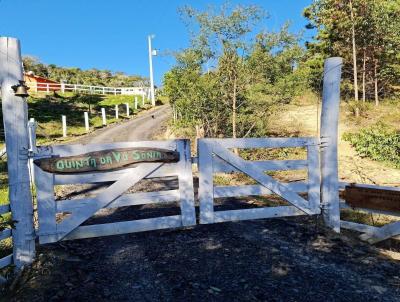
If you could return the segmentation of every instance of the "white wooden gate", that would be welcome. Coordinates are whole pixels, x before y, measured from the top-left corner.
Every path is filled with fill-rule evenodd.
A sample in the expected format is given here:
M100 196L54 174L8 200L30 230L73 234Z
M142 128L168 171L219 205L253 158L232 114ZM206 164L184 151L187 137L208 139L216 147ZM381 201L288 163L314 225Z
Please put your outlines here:
M194 201L190 146L190 140L183 140L133 142L106 144L74 145L57 145L38 148L35 158L72 156L97 151L121 148L130 148L143 147L167 149L180 152L180 160L176 163L142 163L135 167L117 171L76 174L55 174L46 172L35 165L35 179L37 194L39 225L39 243L49 243L58 241L111 235L192 225L196 224ZM102 208L116 208L126 206L171 202L179 201L181 214L177 215L93 225L80 225ZM55 201L54 185L97 183L103 182L114 182L95 197ZM179 190L169 190L123 194L142 179L167 176L178 176ZM60 214L64 218L59 221Z
M204 224L218 222L275 217L318 214L321 212L320 205L320 178L318 140L314 138L243 138L241 139L199 139L198 144L200 223ZM265 207L248 209L221 211L214 211L214 198L257 195L267 195L274 193L289 202L292 206ZM262 161L246 161L228 149L237 148L289 148L291 147L305 147L307 151L307 160L292 160L280 161L276 160ZM214 186L212 174L220 172L231 172L236 171L244 173L257 181L260 185L232 186ZM265 174L265 171L284 170L298 170L307 168L308 174L308 179L306 183L282 183ZM307 199L300 196L298 192L307 192Z

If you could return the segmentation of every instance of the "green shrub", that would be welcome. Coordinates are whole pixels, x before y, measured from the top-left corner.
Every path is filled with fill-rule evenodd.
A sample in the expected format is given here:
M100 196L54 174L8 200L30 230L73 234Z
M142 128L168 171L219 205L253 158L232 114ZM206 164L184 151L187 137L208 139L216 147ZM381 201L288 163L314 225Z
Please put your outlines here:
M400 169L400 133L392 128L381 123L379 123L355 133L346 133L343 135L343 139L350 142L353 147L355 148L359 155L370 158L374 160L388 162Z
M367 113L373 106L371 103L356 101L350 101L349 103L348 101L347 107L348 111L354 116L356 116L358 111L358 113L361 116L365 116Z

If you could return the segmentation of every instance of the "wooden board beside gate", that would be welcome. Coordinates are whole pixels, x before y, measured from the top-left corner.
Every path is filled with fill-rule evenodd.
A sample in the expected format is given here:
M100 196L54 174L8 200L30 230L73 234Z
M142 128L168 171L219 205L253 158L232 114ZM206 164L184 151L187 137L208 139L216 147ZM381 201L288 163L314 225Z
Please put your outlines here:
M353 186L346 186L345 191L345 197L346 201L350 206L354 207L386 211L392 211L400 213L400 191L396 191L380 189L372 188L365 188Z
M171 163L179 161L179 154L178 152L165 149L149 148L122 148L118 149L115 149L92 152L74 156L45 158L35 160L34 163L44 171L57 174L80 173L98 171L108 171L122 169L135 164L146 162L156 162Z

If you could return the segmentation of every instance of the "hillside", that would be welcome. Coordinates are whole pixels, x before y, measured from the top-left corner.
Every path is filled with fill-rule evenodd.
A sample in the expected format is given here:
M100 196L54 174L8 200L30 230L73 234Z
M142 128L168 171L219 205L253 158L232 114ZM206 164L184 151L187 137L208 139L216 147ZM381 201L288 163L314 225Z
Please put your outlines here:
M352 107L348 103L342 102L341 108L339 130L339 143L338 147L339 155L339 176L341 181L350 182L375 184L391 186L400 186L400 170L393 167L389 164L375 161L359 156L349 142L343 139L343 133L354 133L373 125L378 122L382 122L395 128L399 129L400 110L396 104L389 102L383 103L378 107L370 106L363 112L359 118L355 118L352 112ZM315 103L310 102L308 98L296 102L290 105L284 105L270 117L269 128L270 132L294 136L314 136L318 135L318 126L320 111L320 107Z

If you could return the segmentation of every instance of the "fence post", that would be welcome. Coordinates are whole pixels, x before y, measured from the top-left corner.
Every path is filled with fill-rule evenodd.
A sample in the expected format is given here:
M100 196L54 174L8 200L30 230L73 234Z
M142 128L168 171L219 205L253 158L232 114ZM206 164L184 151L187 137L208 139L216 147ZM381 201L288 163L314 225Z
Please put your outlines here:
M63 137L67 137L67 129L66 116L64 115L62 115L62 125Z
M143 94L142 97L142 103L145 104L145 94Z
M49 89L49 83L46 83L46 91L48 94L50 90Z
M35 242L33 218L33 208L30 184L27 152L29 148L28 125L28 112L26 98L15 96L11 86L16 85L23 79L22 64L19 39L5 37L0 37L0 82L2 97L2 106L5 135L7 158L9 185L9 197L12 214L12 219L16 221L15 227L12 231L13 239L13 260L15 265L19 269L25 265L33 262L35 255Z
M124 104L126 105L126 113L127 117L130 117L129 107L129 103Z
M115 118L118 119L119 117L119 109L118 105L115 105Z
M339 196L338 173L338 152L337 148L338 140L338 127L340 99L340 84L341 78L342 58L334 57L326 60L324 67L323 93L321 117L320 142L321 142L321 184L322 210L325 224L336 232L340 232L340 219Z
M90 129L89 124L89 119L88 112L84 112L84 116L85 128L86 132L89 132Z
M65 83L63 82L61 82L61 92L64 93L65 93Z
M36 143L36 129L37 125L34 118L30 118L29 122L28 123L29 146L29 151L35 153L37 152ZM31 185L35 184L34 183L35 176L34 175L34 167L33 158L29 158L29 169Z
M102 90L102 94L105 95L105 88L103 86Z
M145 98L143 96L142 101L142 109L144 107L145 103ZM155 106L155 105L154 104L154 106Z
M105 108L101 108L102 120L102 122L103 126L107 125L106 117Z
M137 97L135 97L135 100L134 107L136 111L138 108L138 101Z

